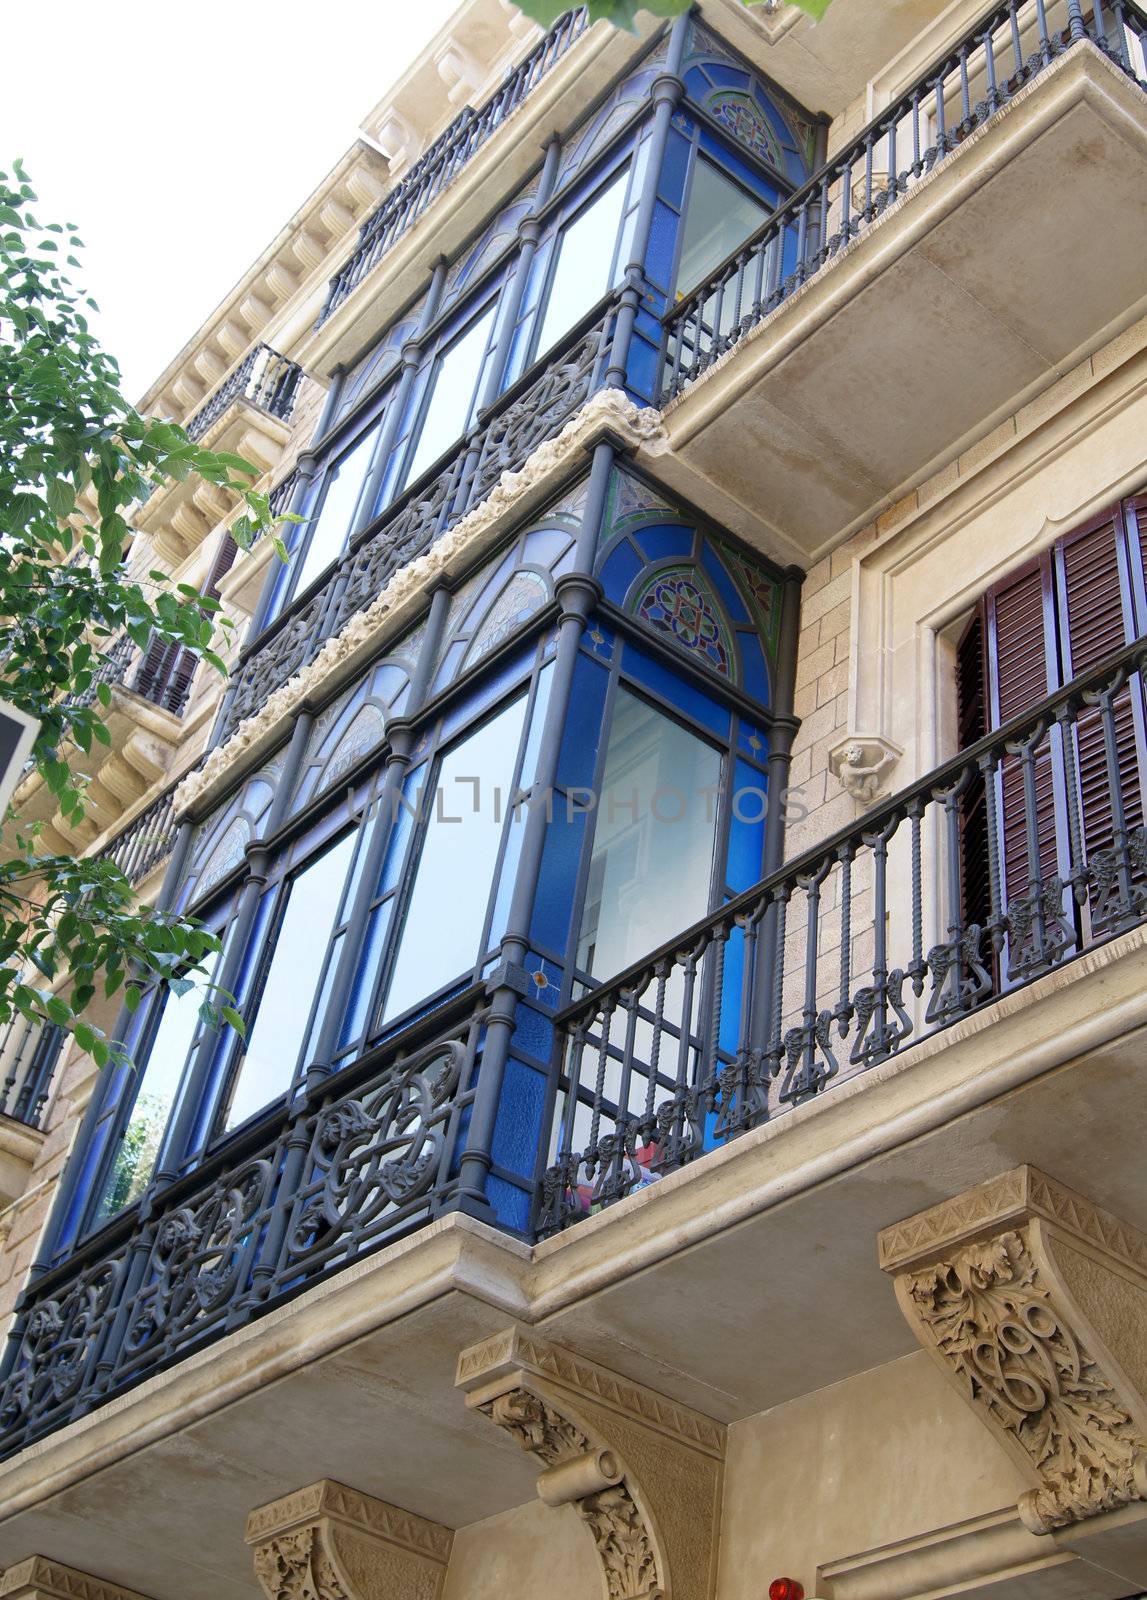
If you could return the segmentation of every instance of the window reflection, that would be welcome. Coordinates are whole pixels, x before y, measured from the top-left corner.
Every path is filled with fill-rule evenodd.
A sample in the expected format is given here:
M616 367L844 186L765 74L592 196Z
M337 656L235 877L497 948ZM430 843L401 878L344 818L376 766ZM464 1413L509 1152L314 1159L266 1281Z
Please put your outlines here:
M472 421L479 402L484 361L496 311L495 301L437 358L429 381L428 394L421 431L409 465L407 481L413 481L467 431Z
M473 969L478 957L501 839L506 826L522 827L522 820L507 819L527 701L523 695L446 755L440 765L434 794L421 797L429 819L401 937L385 1010L386 1019L397 1016L450 981Z
M369 465L378 430L374 428L367 431L331 468L328 474L325 495L317 517L310 530L310 537L299 570L294 592L299 595L341 552L347 541L359 496Z
M337 918L356 836L348 833L292 879L255 1017L249 1024L248 1036L226 1115L225 1129L232 1129L290 1087L322 962Z
M660 945L670 930L686 927L709 911L721 762L720 752L634 694L619 688L612 719L596 816L594 843L578 950L578 966L603 981Z
M157 1163L162 1139L168 1123L188 1055L198 1029L200 1007L204 999L205 972L194 975L195 985L180 995L170 991L163 1003L162 1015L127 1126L123 1131L96 1217L100 1222L136 1200L147 1186Z
M557 255L536 351L541 354L584 316L616 281L615 253L629 170L624 168L564 230L557 244Z
M767 208L703 156L699 154L695 167L683 226L680 262L677 277L678 296L683 296L699 284L746 240L770 214Z

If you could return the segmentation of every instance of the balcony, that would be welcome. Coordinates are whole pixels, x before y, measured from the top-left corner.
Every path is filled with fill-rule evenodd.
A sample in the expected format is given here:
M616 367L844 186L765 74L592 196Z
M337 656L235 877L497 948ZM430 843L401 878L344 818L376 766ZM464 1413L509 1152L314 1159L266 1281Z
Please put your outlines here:
M1044 6L1009 0L985 17L824 167L730 259L671 311L666 319L662 395L668 439L682 490L721 507L727 522L763 540L780 558L811 562L938 469L1143 312L1141 245L1147 225L1146 15L1134 4L1098 5L1085 17L1078 0Z
M350 297L361 282L522 103L585 30L589 19L584 5L564 14L497 90L478 110L466 106L362 225L355 251L331 281L326 300L317 322L319 327Z
M90 777L86 800L87 818L76 831L56 810L54 798L38 773L31 772L18 792L21 814L28 822L43 821L53 830L45 842L50 849L82 852L122 817L167 770L180 736L180 719L188 701L198 665L198 656L183 647L154 639L144 651L125 633L104 646L90 685L68 700L75 705L92 705L100 684L107 684L113 695L104 717L111 739L110 745L95 744L87 754L74 749L71 759Z
M218 452L241 455L261 472L272 471L279 463L290 434L289 423L304 375L301 367L262 342L257 344L184 424L190 438ZM191 476L154 490L137 509L134 519L137 529L150 535L160 557L177 567L229 513L237 501L233 492Z
M702 1341L681 1308L732 1248L746 1289L736 1316L754 1318L764 1301L787 1338L811 1311L785 1261L784 1208L761 1207L751 1226L774 1240L750 1268L730 1219L742 1200L704 1201L729 1183L772 1185L789 1148L800 1163L819 1120L863 1092L875 1110L855 1144L880 1134L894 1189L868 1188L855 1151L829 1140L854 1194L830 1239L836 1258L871 1246L872 1196L899 1217L920 1194L910 1173L921 1114L934 1112L962 1178L969 1160L998 1161L991 1142L958 1133L962 1118L999 1118L995 1080L1033 1040L1025 993L1033 987L1060 1066L1078 1055L1096 1004L1080 1006L1070 984L1099 983L1109 1012L1143 989L1141 924L1147 919L1147 832L1141 814L1142 750L1128 746L1129 706L1147 674L1147 649L1140 640L692 927L555 1018L553 1111L539 1141L530 1286L510 1291L526 1245L507 1239L506 1266L482 1268L485 1293L614 1358L636 1316L646 1333L625 1358L647 1382L650 1362L676 1370L674 1393L735 1416L845 1374L856 1351L844 1328L825 1328L816 1349L751 1371L737 1367L738 1340ZM188 1172L112 1222L25 1291L0 1390L6 1452L15 1451L319 1284L378 1250L445 1217L460 1198L459 1156L481 1072L487 993L478 985L369 1050L335 1077L319 1075ZM1075 1072L1044 1071L1035 1077L1022 1123L1036 1159L1060 1163L1082 1118L1120 1131L1105 1144L1108 1169L1138 1193L1143 1129L1119 1070L1095 1064ZM615 1214L626 1235L624 1274L660 1227L674 1242L648 1260L639 1307L627 1276L603 1283L603 1240ZM864 1359L892 1359L904 1334L893 1310L878 1301ZM1066 780L1052 828L1037 818L1037 788L1053 751ZM969 915L968 835L976 815L982 921ZM585 1235L586 1249L563 1259L563 1303L556 1294L557 1253ZM936 1086L972 1052L971 1078ZM433 1260L451 1243L441 1229L427 1235ZM499 1235L480 1227L476 1248L492 1248Z
M323 644L379 596L396 572L418 557L491 495L505 473L517 471L538 447L559 434L602 383L608 364L617 311L612 299L597 307L478 419L473 429L364 529L334 566L249 644L230 681L217 739L222 742L277 689L314 660Z
M15 1015L0 1035L0 1207L8 1206L23 1193L41 1144L41 1130L56 1070L67 1035L55 1025L32 1022Z

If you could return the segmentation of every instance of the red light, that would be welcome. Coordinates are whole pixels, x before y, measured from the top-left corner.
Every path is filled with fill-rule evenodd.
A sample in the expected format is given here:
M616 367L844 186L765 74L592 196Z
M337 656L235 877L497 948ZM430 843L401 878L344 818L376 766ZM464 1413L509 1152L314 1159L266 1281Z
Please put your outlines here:
M770 1584L768 1592L768 1600L804 1600L804 1590L802 1585L796 1580L781 1577L776 1579Z

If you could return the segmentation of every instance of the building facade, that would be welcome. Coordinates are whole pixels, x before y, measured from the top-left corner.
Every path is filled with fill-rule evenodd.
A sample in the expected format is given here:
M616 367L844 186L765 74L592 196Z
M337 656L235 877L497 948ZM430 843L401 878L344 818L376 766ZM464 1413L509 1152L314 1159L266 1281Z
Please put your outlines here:
M1147 1592L1147 817L1147 14L1129 0L835 1L826 17L716 0L628 35L569 11L545 35L502 0L465 0L335 168L143 400L208 443L252 459L287 523L288 562L267 541L237 552L227 494L189 480L137 507L132 560L216 595L239 625L226 683L190 656L121 642L106 654L112 746L91 759L86 831L68 825L33 778L17 799L58 847L113 856L149 902L199 916L223 942L207 977L238 997L246 1035L203 1026L196 992L148 991L134 1012L97 1014L135 1063L101 1072L62 1034L13 1027L2 1046L0 1295L10 1328L0 1379L0 1596L173 1600L505 1599L713 1600L1121 1600Z

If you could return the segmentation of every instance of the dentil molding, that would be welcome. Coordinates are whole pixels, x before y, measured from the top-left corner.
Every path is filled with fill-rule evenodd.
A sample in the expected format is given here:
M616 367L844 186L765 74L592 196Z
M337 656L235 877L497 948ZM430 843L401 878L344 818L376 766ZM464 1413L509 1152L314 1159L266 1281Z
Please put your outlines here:
M466 1391L466 1405L485 1415L539 1462L538 1495L548 1506L574 1505L595 1544L608 1600L706 1600L714 1577L725 1433L721 1425L521 1329L512 1328L462 1353L458 1363L457 1385Z
M439 1600L454 1537L451 1530L331 1480L322 1480L252 1512L247 1519L246 1542L253 1547L255 1573L268 1600Z
M881 1266L895 1277L897 1300L916 1337L1033 1485L1019 1501L1019 1516L1031 1533L1046 1534L1147 1499L1147 1237L1038 1170L1024 1165L881 1232L879 1243Z

